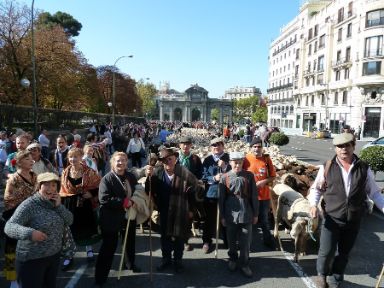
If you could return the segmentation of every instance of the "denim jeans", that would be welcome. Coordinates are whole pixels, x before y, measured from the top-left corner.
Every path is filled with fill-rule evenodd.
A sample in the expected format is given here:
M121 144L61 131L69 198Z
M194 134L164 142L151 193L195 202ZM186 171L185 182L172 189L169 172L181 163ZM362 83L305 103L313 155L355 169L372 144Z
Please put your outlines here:
M252 223L241 223L237 224L231 223L227 223L226 230L227 234L228 246L229 247L228 254L231 261L235 261L239 258L239 263L242 268L248 265L249 260L250 246L252 238ZM237 251L238 250L238 246L240 251L240 259ZM236 244L238 240L238 245Z
M270 204L270 200L259 200L259 209L258 222L263 234L263 241L266 242L270 241L272 237L270 230L269 219Z

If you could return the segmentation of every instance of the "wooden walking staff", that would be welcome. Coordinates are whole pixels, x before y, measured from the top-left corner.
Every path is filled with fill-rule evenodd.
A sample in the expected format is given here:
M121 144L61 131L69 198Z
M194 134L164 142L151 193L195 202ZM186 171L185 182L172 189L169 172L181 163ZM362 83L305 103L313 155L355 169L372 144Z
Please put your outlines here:
M375 288L379 288L380 286L381 281L384 273L384 264L383 262L383 266L380 274L379 277L378 281L375 287Z
M133 213L132 209L135 209L132 207L127 211L128 215L128 221L126 227L124 239L123 243L122 252L119 268L118 275L118 280L120 280L122 268L124 260L125 255L126 245L128 234L129 227L131 218L131 214Z
M152 224L151 226L152 220L150 216L149 221L149 240L150 260L150 282L153 282L153 272L152 268L153 266L152 247ZM155 166L158 159L158 157L153 153L148 153L149 157L148 164L152 167L154 167ZM152 205L151 180L151 176L146 176L148 177L149 185L149 190L148 194L149 198L149 203L150 215L151 215L152 215Z
M217 203L217 209L216 226L216 239L215 256L216 260L218 256L218 245L219 229L220 218L219 215L220 217L219 208L219 200Z

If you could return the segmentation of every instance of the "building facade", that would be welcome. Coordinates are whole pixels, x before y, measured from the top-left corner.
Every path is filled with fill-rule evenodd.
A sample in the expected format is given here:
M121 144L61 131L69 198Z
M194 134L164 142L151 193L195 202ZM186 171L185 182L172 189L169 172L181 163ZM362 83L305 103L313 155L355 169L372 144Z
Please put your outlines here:
M261 93L260 89L253 86L254 87L243 87L235 86L237 87L229 88L229 89L225 91L225 96L224 94L223 99L239 100L242 99L248 98L252 96L258 96L259 98L261 97Z
M305 1L296 17L282 29L280 35L270 46L269 63L268 114L269 125L279 127L288 133L299 134L315 129L329 129L334 133L339 133L342 126L348 125L356 130L361 129L363 138L378 137L384 135L384 73L383 69L384 1L376 0L333 0L329 1Z
M218 121L220 123L227 123L232 122L232 101L227 99L217 99L208 97L208 91L196 84L186 90L185 93L180 93L174 90L169 89L169 85L163 85L159 92L158 99L160 121L176 121L187 122L198 121L211 122L212 110L217 108L219 112Z

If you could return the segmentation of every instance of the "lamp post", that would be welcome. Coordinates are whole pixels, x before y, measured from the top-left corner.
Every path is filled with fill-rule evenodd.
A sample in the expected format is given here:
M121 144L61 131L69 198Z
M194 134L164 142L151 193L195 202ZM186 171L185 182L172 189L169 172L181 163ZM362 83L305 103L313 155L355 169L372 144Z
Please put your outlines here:
M35 56L35 47L34 26L34 0L32 0L31 11L31 37L32 45L31 50L32 74L32 86L33 104L33 108L34 128L34 137L37 137L38 133L37 120L38 116L37 105L36 82L36 77Z
M133 56L134 55L131 55L127 56L121 56L115 60L113 67L112 78L112 125L115 125L115 119L116 101L116 82L115 75L116 65L119 60L123 58L132 58Z

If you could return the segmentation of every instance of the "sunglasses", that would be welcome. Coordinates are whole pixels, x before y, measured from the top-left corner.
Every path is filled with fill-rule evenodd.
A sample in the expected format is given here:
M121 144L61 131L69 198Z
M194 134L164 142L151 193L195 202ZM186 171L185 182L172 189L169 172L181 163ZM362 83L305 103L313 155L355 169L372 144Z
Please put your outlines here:
M341 149L344 148L348 148L352 146L352 144L350 143L345 143L347 144L336 145L336 147Z

